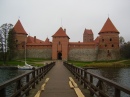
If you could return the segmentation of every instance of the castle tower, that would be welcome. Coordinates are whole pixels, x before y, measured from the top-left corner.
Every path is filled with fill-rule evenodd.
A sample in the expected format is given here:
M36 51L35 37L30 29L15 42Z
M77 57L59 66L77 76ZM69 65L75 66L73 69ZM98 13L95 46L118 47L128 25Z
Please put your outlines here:
M108 18L101 30L98 34L99 34L99 47L98 60L117 60L119 57L119 32L113 24L111 20L109 19L111 18Z
M13 29L13 30L15 33L16 43L17 43L16 47L19 49L24 49L25 42L27 38L27 34L22 25L20 21L21 20L18 20Z
M93 33L91 29L85 29L84 31L83 38L83 42L92 42L93 40Z
M52 59L55 60L57 59L68 60L68 49L69 39L70 39L66 33L66 30L63 30L61 26L56 33L51 37L53 37L52 44Z

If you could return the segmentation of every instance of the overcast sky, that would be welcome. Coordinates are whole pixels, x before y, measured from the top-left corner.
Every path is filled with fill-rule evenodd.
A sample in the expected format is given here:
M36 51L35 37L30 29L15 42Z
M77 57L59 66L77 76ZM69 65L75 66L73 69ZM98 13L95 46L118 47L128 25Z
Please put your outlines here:
M59 28L60 27L66 28L66 32L69 37L71 42L83 41L83 33L85 28L88 29L92 29L95 38L97 37L99 32L103 26L109 16L115 26L119 31L120 32L120 36L124 37L126 42L130 40L130 0L0 0L0 26L5 23L12 23L14 26L19 18L26 32L32 36L36 36L38 38L42 40L45 40L47 36L51 41L52 39L51 35L52 36Z

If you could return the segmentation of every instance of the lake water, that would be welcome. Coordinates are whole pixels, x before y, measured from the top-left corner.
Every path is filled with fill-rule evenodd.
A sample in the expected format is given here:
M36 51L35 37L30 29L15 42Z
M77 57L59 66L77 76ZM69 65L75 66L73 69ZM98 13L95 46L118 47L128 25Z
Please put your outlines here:
M130 88L130 68L101 68L97 69L90 69L89 71L93 72L94 73L102 76L109 79L114 81L118 83L122 86L122 85L127 87ZM130 97L130 95L125 95L127 94L122 93L122 97ZM111 91L113 91L110 86L109 90ZM114 94L111 92L110 92L112 96Z
M0 69L0 84L1 84L10 79L20 75L29 71L30 70L19 70L5 69ZM6 97L10 97L10 95L13 91L14 89L14 85L16 84L12 84L6 88Z

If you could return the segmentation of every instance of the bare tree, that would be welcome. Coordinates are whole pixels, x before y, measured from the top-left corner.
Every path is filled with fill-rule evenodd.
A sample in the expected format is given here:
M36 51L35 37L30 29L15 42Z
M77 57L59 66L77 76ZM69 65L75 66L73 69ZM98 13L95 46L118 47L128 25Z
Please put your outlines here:
M5 64L7 59L8 43L8 34L11 28L12 30L13 26L12 24L8 24L6 23L4 24L0 27L0 49L1 57L3 60L3 64Z
M124 37L120 36L119 39L120 46L124 44L125 42L125 41Z

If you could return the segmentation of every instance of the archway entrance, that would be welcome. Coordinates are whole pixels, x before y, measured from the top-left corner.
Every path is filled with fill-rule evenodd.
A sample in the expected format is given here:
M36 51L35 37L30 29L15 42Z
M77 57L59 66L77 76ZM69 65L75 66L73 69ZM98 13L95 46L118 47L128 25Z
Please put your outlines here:
M62 60L62 53L60 52L58 52L58 60Z

